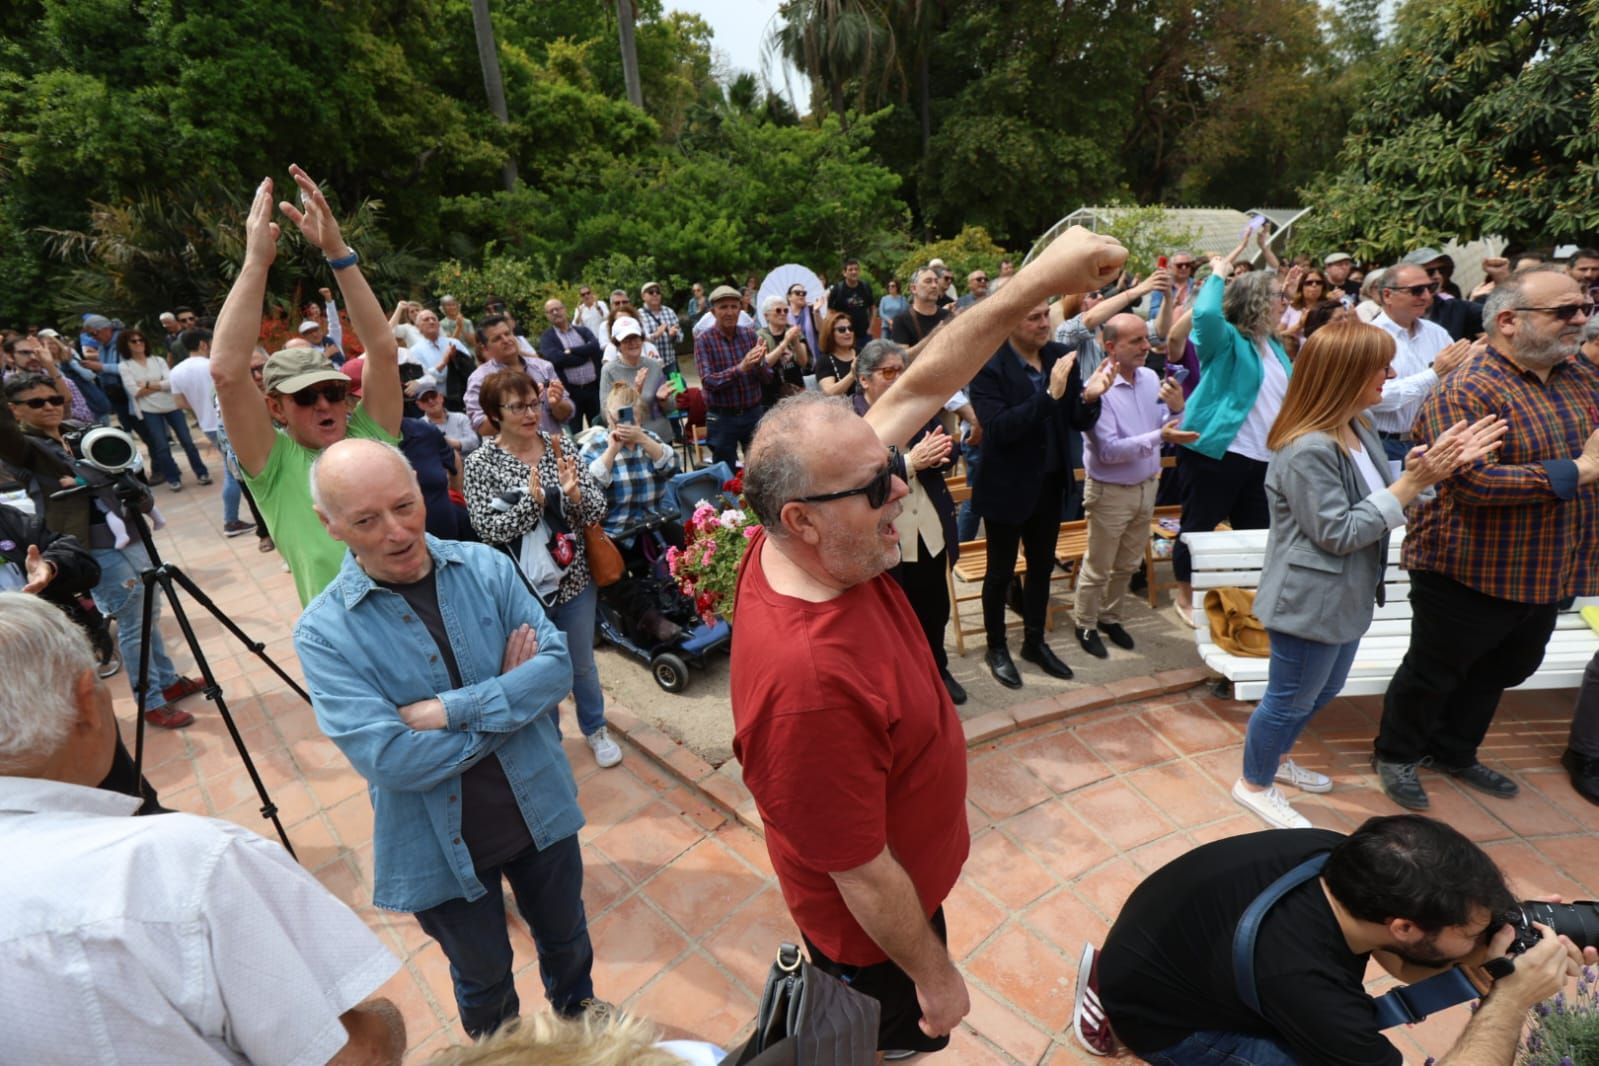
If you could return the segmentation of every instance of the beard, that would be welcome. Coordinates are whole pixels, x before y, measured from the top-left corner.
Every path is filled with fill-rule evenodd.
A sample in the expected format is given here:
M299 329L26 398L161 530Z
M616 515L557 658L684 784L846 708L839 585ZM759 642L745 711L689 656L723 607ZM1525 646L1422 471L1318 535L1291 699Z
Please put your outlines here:
M1550 369L1577 354L1581 347L1579 331L1572 331L1569 336L1563 331L1549 336L1527 337L1519 340L1514 346L1514 356L1517 362L1534 369L1545 370Z
M1388 949L1406 963L1420 967L1433 968L1453 964L1457 959L1437 949L1438 933L1428 935L1419 943L1408 948L1392 947Z
M819 546L819 553L823 566L832 578L848 588L870 580L897 565L901 557L901 544L885 547L881 539L882 531L899 517L903 509L901 504L894 504L881 515L879 521L867 530L847 531L832 525Z

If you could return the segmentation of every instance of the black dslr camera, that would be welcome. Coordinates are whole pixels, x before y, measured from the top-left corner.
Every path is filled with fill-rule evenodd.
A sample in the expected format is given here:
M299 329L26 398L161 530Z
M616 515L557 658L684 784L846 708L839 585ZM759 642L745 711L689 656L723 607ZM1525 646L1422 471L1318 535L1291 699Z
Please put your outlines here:
M1520 955L1542 939L1542 935L1534 923L1542 924L1554 930L1555 934L1569 937L1579 949L1599 945L1599 901L1588 900L1564 904L1524 901L1516 909L1501 916L1501 920L1490 932L1490 937L1506 924L1515 930L1515 938L1506 950L1506 957Z

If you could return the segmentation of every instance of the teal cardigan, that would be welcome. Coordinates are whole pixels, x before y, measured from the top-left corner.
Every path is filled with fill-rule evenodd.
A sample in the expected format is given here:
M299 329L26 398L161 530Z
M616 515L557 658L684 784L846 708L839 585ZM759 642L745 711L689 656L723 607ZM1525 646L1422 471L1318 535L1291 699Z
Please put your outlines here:
M1204 282L1194 302L1191 330L1201 367L1200 382L1185 404L1183 428L1201 434L1198 440L1184 446L1217 460L1223 457L1252 409L1265 374L1254 343L1226 321L1221 310L1225 280L1214 273ZM1274 337L1267 340L1273 352L1291 377L1292 366L1279 342Z

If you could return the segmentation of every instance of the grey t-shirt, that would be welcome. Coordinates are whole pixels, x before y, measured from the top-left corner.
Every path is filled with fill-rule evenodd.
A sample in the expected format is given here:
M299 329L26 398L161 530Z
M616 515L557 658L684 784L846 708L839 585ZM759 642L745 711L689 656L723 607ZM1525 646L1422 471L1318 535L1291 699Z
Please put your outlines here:
M639 366L629 367L619 359L606 364L600 374L600 400L603 409L614 381L632 385L641 366L650 368L635 409L635 421L668 443L673 437L670 421L656 395L664 380L663 366L658 360L642 356Z

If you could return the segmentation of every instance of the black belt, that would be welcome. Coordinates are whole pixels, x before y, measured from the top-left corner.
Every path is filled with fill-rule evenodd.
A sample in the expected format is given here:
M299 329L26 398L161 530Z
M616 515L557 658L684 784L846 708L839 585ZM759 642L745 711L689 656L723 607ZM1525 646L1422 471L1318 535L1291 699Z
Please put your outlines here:
M739 415L758 408L762 405L757 403L744 407L724 407L711 405L707 405L707 410L709 413L726 416Z
M1390 440L1402 443L1413 443L1415 439L1403 434L1378 431L1379 438L1383 440Z

